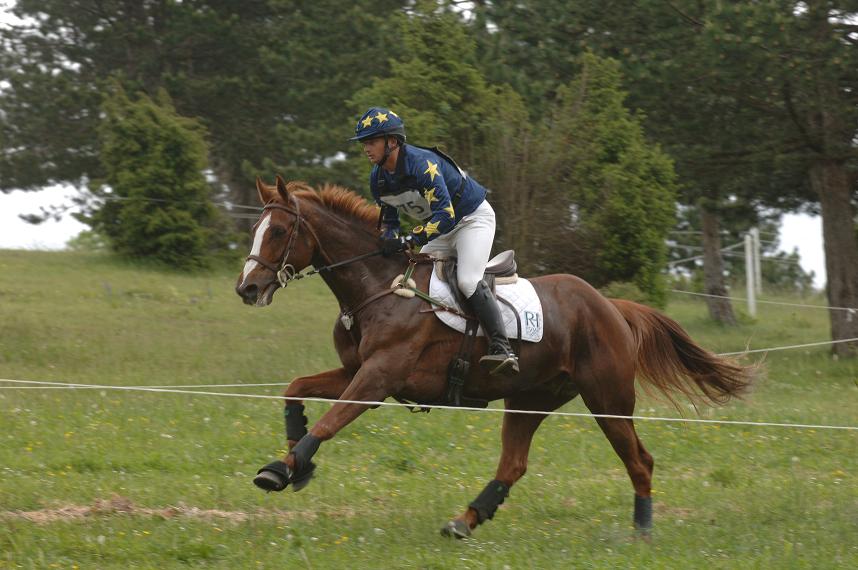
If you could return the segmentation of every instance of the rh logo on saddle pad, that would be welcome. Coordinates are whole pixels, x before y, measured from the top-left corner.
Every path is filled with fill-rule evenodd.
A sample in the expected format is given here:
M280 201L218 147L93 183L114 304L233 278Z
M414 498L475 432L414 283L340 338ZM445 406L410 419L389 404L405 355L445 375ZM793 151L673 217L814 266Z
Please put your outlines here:
M540 314L535 312L525 310L523 311L524 319L524 325L525 333L529 336L538 336L541 329L540 320Z

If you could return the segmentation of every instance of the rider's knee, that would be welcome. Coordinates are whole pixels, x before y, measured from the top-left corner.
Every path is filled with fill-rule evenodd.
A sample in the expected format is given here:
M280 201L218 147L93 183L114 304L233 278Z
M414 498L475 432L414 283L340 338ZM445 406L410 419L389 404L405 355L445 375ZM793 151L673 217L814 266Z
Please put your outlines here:
M459 289L466 298L471 297L475 292L480 279L475 279L465 276L459 276L457 280L458 282Z

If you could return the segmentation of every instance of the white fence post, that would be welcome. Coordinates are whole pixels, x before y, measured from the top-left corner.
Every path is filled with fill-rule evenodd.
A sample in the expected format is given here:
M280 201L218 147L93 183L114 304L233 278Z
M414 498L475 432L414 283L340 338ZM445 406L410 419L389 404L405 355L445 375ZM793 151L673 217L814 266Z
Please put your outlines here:
M750 230L753 243L754 282L755 286L755 290L758 295L762 293L761 259L761 249L759 229L755 227Z
M755 283L755 270L753 244L753 238L749 232L744 238L745 248L746 282L748 309L749 314L752 318L756 316L756 301L755 296L756 292Z

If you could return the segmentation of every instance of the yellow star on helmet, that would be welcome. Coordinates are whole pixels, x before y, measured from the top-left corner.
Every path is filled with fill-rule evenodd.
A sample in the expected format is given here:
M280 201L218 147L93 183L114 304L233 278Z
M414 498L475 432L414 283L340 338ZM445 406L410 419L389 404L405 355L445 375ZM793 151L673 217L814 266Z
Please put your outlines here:
M380 112L376 112L378 113L372 118L378 119L378 120L380 124L386 122L388 119L388 115Z
M434 182L434 178L438 173L438 167L437 163L433 163L427 159L428 168L423 172L430 175L430 180Z
M452 203L447 207L442 209L449 214L451 218L455 219L455 212Z
M435 201L440 201L435 195L436 187L429 188L424 189L424 197L430 205Z
M367 127L371 126L373 119L373 117L367 116L362 122L362 127L366 128Z
M436 222L431 222L426 224L425 229L425 233L427 238L433 234L440 233L438 228L440 221Z

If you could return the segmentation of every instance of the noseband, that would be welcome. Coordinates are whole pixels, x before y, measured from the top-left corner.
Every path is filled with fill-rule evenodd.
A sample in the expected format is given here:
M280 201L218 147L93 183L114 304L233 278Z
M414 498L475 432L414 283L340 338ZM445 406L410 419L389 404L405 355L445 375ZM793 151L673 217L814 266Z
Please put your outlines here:
M296 220L292 227L285 251L279 268L275 265L259 256L251 254L245 259L255 261L274 273L281 287L286 287L289 281L300 278L292 264L288 263L289 256L300 231L300 227L303 223L316 242L320 253L326 262L330 264L330 259L322 246L317 234L300 212L300 206L298 200L294 200L295 208L275 202L270 202L263 207L263 211L277 209L285 211L295 216ZM290 194L289 199L291 204L292 198Z

